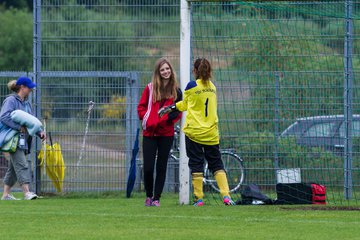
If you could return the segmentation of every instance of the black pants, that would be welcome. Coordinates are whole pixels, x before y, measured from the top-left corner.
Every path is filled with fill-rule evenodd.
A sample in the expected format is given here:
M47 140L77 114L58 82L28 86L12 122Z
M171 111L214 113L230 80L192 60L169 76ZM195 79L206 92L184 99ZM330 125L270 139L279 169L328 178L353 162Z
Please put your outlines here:
M169 137L147 137L143 136L143 148L144 170L144 182L146 194L147 197L153 197L154 200L159 200L161 196L163 189L166 177L167 164L170 150L173 142L173 136ZM156 172L155 189L154 186L154 173L155 161L156 163Z
M221 154L219 148L219 144L215 145L205 145L197 143L191 140L187 137L185 137L186 145L186 150L189 161L188 165L192 173L200 173L204 171L204 160L206 159L208 163L209 170L213 173L219 170L224 170L224 166L221 158Z

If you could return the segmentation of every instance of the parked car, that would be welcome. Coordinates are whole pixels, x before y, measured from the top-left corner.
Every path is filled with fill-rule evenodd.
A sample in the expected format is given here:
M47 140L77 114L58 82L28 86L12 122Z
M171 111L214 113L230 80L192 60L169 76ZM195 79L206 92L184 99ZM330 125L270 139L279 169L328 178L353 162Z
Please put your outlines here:
M335 153L341 156L344 150L345 128L345 120L344 115L330 115L328 116L315 116L311 117L299 118L285 130L282 132L281 137L287 137L292 136L296 138L296 143L303 146L312 147L321 147ZM360 137L360 115L353 115L352 124L352 137Z

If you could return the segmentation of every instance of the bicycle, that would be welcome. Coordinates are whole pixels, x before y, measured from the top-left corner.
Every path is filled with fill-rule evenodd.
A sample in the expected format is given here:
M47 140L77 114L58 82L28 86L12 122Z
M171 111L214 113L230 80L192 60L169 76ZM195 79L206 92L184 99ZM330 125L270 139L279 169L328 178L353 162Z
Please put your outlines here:
M237 155L234 149L221 149L220 151L225 170L227 174L228 183L229 185L230 193L236 192L241 186L244 181L245 177L245 170L244 166L243 161L239 155ZM170 152L169 158L176 162L179 162L179 142L180 126L175 127L174 139L173 143L172 148ZM220 191L214 178L211 172L208 168L207 161L204 166L204 178L203 180L205 185L209 185L218 192Z

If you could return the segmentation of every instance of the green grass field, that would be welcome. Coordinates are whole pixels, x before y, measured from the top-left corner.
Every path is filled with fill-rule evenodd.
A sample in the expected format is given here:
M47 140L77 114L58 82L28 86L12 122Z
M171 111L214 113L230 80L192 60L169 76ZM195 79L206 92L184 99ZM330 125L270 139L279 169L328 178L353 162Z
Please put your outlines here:
M326 211L314 210L307 210L298 206L236 206L228 207L212 203L213 204L198 208L191 206L180 206L176 195L164 195L161 202L162 206L159 208L143 206L144 197L141 193L130 199L126 199L123 194L119 195L111 194L87 195L71 195L59 197L47 197L33 201L0 201L0 209L2 220L0 226L0 239L143 239L295 239L359 239L359 211L350 211L330 210Z

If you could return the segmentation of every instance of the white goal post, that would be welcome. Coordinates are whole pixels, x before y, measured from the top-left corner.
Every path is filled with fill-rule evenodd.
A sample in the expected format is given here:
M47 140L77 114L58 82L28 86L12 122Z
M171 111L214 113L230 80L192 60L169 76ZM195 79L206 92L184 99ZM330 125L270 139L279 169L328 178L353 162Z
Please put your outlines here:
M183 92L187 84L190 80L191 49L190 42L190 3L186 0L181 0L180 7L180 19L181 17L180 29L180 85ZM190 173L188 165L188 159L186 154L185 143L185 138L184 133L180 130L180 150L179 173L179 204L189 204L190 196ZM182 127L185 121L186 112L183 112L181 122Z

